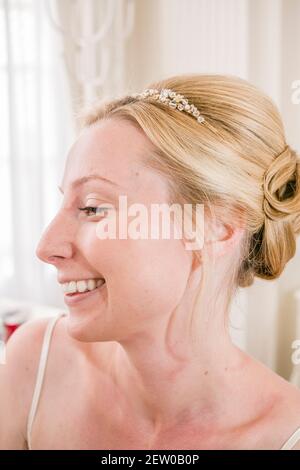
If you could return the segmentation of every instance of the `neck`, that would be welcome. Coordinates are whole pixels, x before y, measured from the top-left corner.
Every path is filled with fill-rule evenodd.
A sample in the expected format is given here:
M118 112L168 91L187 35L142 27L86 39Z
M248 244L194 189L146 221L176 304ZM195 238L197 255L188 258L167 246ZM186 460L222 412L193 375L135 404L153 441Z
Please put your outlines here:
M224 402L226 396L232 401L232 395L235 391L234 386L237 382L236 377L243 369L246 359L246 355L233 345L224 325L224 316L226 312L213 316L213 321L208 321L208 316L204 314L198 316L203 320L198 324L199 332L197 343L193 344L188 339L186 323L183 306L181 312L178 308L162 325L162 322L154 328L145 330L117 344L114 363L115 381L132 415L149 422L156 429L196 420L201 416L202 421L215 422L224 417Z

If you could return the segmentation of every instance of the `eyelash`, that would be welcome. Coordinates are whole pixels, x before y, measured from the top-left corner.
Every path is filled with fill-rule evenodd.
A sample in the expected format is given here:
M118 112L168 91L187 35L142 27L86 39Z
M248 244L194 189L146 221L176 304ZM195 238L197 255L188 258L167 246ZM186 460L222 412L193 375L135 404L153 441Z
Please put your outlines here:
M87 216L91 215L89 213L88 215L89 211L92 211L92 215L97 215L97 210L106 210L109 208L101 207L86 206L87 207L79 208L81 207L77 208L81 211L85 212Z

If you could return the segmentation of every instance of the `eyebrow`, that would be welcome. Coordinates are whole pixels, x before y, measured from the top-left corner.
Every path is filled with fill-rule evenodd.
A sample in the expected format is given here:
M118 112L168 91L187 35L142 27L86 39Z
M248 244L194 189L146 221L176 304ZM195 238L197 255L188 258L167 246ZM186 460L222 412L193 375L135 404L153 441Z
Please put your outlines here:
M91 174L80 178L76 180L71 183L71 187L74 188L79 186L89 181L94 180L98 180L109 184L113 186L113 187L117 187L120 188L120 186L116 183L112 181L111 180L96 174ZM58 188L62 194L64 193L62 187L60 186L58 186Z

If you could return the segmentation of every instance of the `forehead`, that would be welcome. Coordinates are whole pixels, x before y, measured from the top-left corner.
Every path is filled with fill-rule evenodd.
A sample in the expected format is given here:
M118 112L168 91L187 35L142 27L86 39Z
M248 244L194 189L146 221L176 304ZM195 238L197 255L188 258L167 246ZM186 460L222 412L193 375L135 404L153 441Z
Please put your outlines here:
M101 121L84 130L83 132L70 149L67 159L65 170L64 181L67 184L71 181L88 174L99 173L102 177L110 179L121 185L131 179L143 166L143 158L151 152L152 145L143 132L137 129L129 123L114 119L110 119Z
M130 123L115 119L108 119L99 122L84 130L83 132L70 149L67 159L62 185L67 186L76 180L90 174L97 174L103 178L109 179L121 187L140 192L149 192L153 193L158 192L166 197L168 193L168 187L166 179L155 170L146 166L146 159L151 153L153 149L153 145L142 130L137 129Z

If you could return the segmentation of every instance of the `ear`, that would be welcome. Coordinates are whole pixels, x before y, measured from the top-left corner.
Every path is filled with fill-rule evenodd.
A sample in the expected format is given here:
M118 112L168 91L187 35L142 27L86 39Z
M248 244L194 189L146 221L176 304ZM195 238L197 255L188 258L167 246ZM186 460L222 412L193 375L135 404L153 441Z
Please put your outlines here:
M208 252L210 252L217 258L218 258L232 251L235 247L237 248L242 239L245 232L245 229L243 224L236 226L229 224L225 224L218 221L213 221L215 222L209 226L209 232L205 241L205 245L207 246Z

